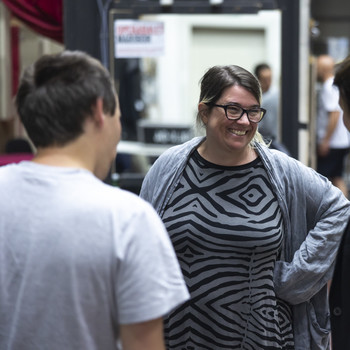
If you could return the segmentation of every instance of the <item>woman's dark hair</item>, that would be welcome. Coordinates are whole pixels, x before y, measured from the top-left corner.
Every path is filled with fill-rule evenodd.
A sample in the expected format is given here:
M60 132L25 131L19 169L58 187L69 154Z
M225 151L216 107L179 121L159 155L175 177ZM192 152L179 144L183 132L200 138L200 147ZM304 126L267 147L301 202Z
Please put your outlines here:
M348 110L350 110L350 54L349 56L336 66L336 71L334 79L334 85L338 87L340 95L346 105Z
M37 62L26 70L21 80L16 98L16 104L19 116L31 140L36 147L45 147L53 145L62 146L75 139L82 133L85 120L92 115L94 106L98 98L102 98L104 111L107 115L114 116L116 108L116 95L113 83L107 70L97 60L82 52L76 51L63 51L62 53L42 56Z
M245 89L255 97L259 104L261 103L261 88L258 79L251 73L242 67L235 65L228 65L224 66L213 66L206 72L200 81L200 94L199 103L207 104L210 111L211 105L217 103L224 90L232 86L239 86ZM197 126L203 126L201 115L198 113L196 118ZM258 131L253 141L262 142L262 138Z

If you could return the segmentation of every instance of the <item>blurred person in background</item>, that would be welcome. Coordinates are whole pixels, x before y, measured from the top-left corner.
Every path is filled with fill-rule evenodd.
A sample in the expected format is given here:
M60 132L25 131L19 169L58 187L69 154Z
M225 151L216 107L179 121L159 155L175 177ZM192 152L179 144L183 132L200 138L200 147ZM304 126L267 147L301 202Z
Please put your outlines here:
M262 99L261 103L263 107L267 110L268 118L264 118L259 125L259 132L269 141L278 140L279 130L278 126L279 124L279 91L276 87L272 86L272 71L270 66L266 63L261 63L256 66L254 70L254 74L258 79L260 83L262 92Z
M205 135L169 149L158 158L144 179L140 195L154 206L165 224L173 244L192 298L170 313L165 320L165 334L166 346L169 350L198 349L239 349L328 350L330 332L327 284L332 275L336 253L350 214L349 200L323 176L282 152L267 147L257 129L266 112L261 106L261 90L258 78L240 66L230 65L210 67L201 80L197 121L205 130Z
M334 61L332 57L328 55L322 55L317 58L317 74L318 80L321 84L318 92L317 107L317 171L321 174L325 176L348 197L348 189L344 177L345 159L349 152L350 140L350 136L348 131L345 127L343 121L342 111L339 105L339 93L337 88L333 86L334 72Z
M0 349L15 350L63 350L98 350L103 349L164 350L162 317L189 297L172 245L161 221L151 206L135 195L103 183L114 159L121 133L119 104L110 75L98 61L81 52L66 51L56 55L45 55L26 70L19 87L16 100L19 116L37 151L33 160L0 167L0 320Z
M259 131L262 135L267 143L270 143L270 147L281 151L289 155L289 152L285 146L285 145L280 142L279 134L280 96L279 89L272 84L272 70L270 66L266 63L260 63L254 68L254 73L258 80L259 80L262 92L262 99L261 103L262 107L266 109L266 115L259 124Z
M331 315L332 337L332 350L341 350L350 349L350 300L349 296L350 286L350 225L349 223L340 245L330 291L330 305ZM338 65L334 80L334 84L339 90L339 104L343 111L343 119L345 127L350 131L350 55L343 62Z

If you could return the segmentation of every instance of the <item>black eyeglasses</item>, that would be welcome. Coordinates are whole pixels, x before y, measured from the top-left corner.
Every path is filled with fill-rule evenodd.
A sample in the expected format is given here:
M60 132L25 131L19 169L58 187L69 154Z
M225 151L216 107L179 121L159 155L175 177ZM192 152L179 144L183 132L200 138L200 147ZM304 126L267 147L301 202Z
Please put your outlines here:
M228 120L238 120L246 113L249 121L253 123L259 123L263 118L266 113L266 111L264 108L256 107L253 108L248 110L241 107L242 106L232 104L226 105L221 105L210 103L206 103L206 105L210 106L223 108L225 110L225 114Z

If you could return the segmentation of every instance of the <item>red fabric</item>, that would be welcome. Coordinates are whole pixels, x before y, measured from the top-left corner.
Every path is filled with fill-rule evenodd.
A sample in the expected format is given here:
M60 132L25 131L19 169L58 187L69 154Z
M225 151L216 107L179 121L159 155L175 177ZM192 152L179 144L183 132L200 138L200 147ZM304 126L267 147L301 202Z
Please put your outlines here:
M16 153L12 154L1 154L0 157L0 166L1 166L14 163L18 163L25 160L32 160L34 156L33 154L25 153Z
M16 17L33 29L42 35L63 43L63 26L62 22L63 4L63 0L2 0L12 13Z

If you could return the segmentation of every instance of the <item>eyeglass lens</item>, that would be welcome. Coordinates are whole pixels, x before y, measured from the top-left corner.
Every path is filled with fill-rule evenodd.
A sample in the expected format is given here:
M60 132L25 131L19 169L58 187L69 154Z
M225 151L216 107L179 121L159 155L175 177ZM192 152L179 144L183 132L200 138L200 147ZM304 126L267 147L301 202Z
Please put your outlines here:
M252 121L254 121L259 122L262 117L262 113L263 113L260 108L251 109L249 110L245 110L242 108L238 106L227 106L227 114L228 118L236 119L240 118L243 114L245 112L247 112L249 115L249 119Z

